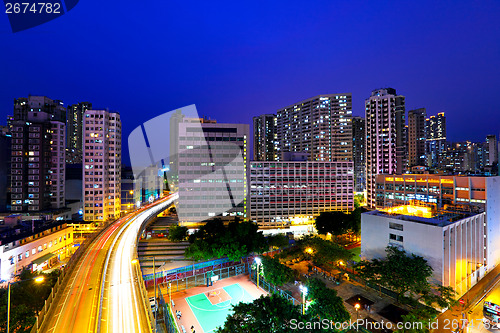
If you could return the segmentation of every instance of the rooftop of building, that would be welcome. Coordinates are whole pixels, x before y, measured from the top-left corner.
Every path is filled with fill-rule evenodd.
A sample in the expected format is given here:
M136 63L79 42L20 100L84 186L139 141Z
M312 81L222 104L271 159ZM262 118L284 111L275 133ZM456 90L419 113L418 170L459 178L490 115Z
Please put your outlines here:
M53 232L58 231L64 229L67 225L67 221L50 221L46 222L42 221L25 221L21 225L13 226L15 227L5 228L0 235L0 245L4 245L25 239L23 244L45 236Z
M449 225L466 218L476 215L481 214L483 211L473 206L455 206L449 205L442 209L437 209L435 205L425 205L411 204L409 205L402 205L393 207L389 207L365 213L366 214L388 217L395 219L443 227Z

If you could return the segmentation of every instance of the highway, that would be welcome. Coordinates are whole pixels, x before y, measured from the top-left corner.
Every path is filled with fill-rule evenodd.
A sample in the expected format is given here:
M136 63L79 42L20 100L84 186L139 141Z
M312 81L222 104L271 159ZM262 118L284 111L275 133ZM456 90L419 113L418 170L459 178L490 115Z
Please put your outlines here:
M151 204L116 221L98 236L87 249L70 274L68 282L63 288L61 295L56 298L39 331L42 332L151 332L151 327L148 311L149 302L142 298L140 288L137 277L140 272L139 264L131 262L136 255L137 236L143 222L151 216L158 214L172 204L176 193Z

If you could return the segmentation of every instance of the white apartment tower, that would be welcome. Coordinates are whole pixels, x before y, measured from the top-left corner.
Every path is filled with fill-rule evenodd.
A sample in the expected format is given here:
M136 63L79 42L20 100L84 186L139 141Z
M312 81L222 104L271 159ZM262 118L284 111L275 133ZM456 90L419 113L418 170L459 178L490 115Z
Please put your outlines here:
M367 203L369 207L375 207L375 178L377 174L402 174L405 162L406 152L406 148L404 143L405 113L405 97L396 94L396 90L392 88L385 88L372 91L371 97L365 100L366 138L366 170L367 192Z
M121 206L121 202L120 198L121 192L121 123L119 114L115 112L111 112L104 110L87 110L84 115L83 126L83 186L84 208L84 220L102 222L115 219L120 216Z

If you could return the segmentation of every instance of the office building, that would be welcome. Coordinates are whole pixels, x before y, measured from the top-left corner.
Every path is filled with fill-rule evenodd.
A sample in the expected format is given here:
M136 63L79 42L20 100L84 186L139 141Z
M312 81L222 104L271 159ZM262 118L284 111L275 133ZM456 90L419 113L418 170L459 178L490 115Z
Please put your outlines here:
M353 148L354 176L355 187L354 188L355 192L363 192L366 188L366 179L365 175L366 167L365 151L366 147L366 123L364 118L360 117L352 117Z
M12 143L11 148L12 152L11 169L11 211L16 212L32 212L62 208L65 204L65 141L66 119L65 109L60 101L54 101L44 96L31 96L27 98L20 98L15 100L14 111L14 119L12 123Z
M83 128L83 136L84 140L83 151L83 175L84 220L102 222L115 219L119 217L121 210L121 142L122 136L120 115L116 112L111 112L104 110L88 110L84 113Z
M299 102L281 109L277 111L277 129L280 153L287 152L309 152L311 161L352 161L352 97L350 93L345 94L331 94L319 95Z
M498 259L490 256L495 250L496 244L492 241L499 240L498 227L493 235L490 230L485 212L467 212L449 207L445 210L437 210L430 207L408 205L363 213L361 220L361 258L367 260L385 258L385 248L390 245L405 251L409 254L414 254L423 257L433 269L431 279L432 283L439 285L453 288L460 297L479 281L490 270L498 264Z
M277 117L273 114L264 114L253 118L253 129L254 133L253 140L253 148L254 152L253 156L255 161L274 161L280 159L280 154L277 137Z
M426 121L425 123L426 116L426 112L425 108L419 108L421 109L411 110L408 113L408 162L409 167L418 166L422 166L426 164Z
M179 157L179 123L191 123L193 127L201 123L207 124L211 123L215 124L217 120L213 120L206 118L199 118L196 112L189 111L185 115L181 109L174 111L170 117L169 122L169 154L168 158L169 168L168 177L169 185L175 190L177 187L179 181L178 177Z
M82 129L83 121L83 116L86 111L92 109L92 104L89 102L80 102L80 103L67 106L67 138L66 159L66 163L73 164L77 164L82 163L82 147L83 133Z
M277 161L273 162L254 161L250 162L250 203L251 221L258 223L260 227L266 228L273 227L285 227L303 224L311 224L321 212L338 210L347 212L353 209L353 197L354 177L353 162L349 161Z
M414 200L437 205L438 208L443 208L447 205L469 205L484 209L488 201L491 203L495 202L496 182L500 181L500 177L469 176L461 175L410 174L402 175L377 175L376 180L376 209L410 204Z
M397 95L395 89L391 88L373 90L370 98L365 100L366 137L366 168L367 190L367 203L368 207L375 207L375 177L379 174L401 174L404 170L406 154L406 147L404 143L405 113L405 96Z
M194 224L216 217L231 219L237 217L241 220L248 220L247 184L249 124L235 124L219 123L197 119L190 120L186 118L178 124L178 146L177 150L178 190L179 197L177 207L177 211L180 223L187 225Z

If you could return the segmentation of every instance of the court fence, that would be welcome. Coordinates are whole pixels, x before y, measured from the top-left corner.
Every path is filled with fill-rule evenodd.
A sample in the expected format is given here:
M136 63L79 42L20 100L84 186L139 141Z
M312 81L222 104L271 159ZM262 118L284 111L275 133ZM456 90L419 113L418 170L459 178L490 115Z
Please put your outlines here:
M169 287L171 292L175 292L203 285L207 285L207 280L219 280L247 273L247 263L241 263L230 266L219 268L211 267L209 269L198 274L186 276L187 275L182 275L172 276L172 278L166 281L159 283L158 286L166 287L168 291Z

